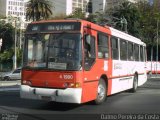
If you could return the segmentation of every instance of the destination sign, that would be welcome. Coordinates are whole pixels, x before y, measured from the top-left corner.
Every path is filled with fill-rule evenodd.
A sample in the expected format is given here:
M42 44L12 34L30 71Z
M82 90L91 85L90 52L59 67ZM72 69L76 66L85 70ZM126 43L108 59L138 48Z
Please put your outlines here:
M55 22L51 23L51 22L49 23L41 23L33 24L29 24L26 30L26 32L40 32L55 31L71 31L80 30L80 25L81 27L80 22Z
M50 26L46 26L48 27L47 30L75 30L74 26L75 27L74 25L48 25Z

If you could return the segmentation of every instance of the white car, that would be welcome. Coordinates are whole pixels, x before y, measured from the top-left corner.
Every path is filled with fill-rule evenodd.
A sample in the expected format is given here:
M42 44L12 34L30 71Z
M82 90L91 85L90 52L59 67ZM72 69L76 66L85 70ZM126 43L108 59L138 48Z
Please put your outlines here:
M14 80L20 80L21 78L21 68L18 68L14 70L9 73L8 73L3 76L3 80L5 81Z

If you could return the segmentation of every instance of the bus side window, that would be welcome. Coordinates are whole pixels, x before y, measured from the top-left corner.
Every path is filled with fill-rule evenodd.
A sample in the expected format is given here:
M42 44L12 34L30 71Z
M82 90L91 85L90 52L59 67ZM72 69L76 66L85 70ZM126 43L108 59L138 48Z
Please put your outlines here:
M134 53L135 61L139 61L139 45L138 44L134 44Z
M84 40L84 53L85 57L84 55L85 63L85 70L89 70L93 64L95 60L96 56L95 49L95 37L94 37L90 35L85 35Z
M143 47L144 59L145 63L147 60L147 56L145 55L147 55L146 51L146 47Z
M134 59L133 44L134 43L128 42L128 59L129 61L133 61Z
M127 42L126 41L121 39L120 42L120 59L123 60L127 60Z
M140 46L140 61L142 61L143 63L144 59L144 53L143 46Z
M118 60L119 58L118 44L118 38L112 36L111 39L112 53L112 57L114 60Z
M88 58L95 58L95 38L93 36L87 35L86 34L85 41L85 46L84 44L85 48L85 56Z
M98 36L98 58L103 58L108 59L109 57L108 43L108 36L101 33L99 33Z

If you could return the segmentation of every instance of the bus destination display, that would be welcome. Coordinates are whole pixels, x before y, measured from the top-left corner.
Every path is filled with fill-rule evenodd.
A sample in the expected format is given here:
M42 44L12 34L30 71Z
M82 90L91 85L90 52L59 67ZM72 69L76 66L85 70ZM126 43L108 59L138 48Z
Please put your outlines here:
M80 30L80 23L70 22L60 22L58 23L45 23L39 24L41 23L37 24L30 24L27 29L26 31L29 32L38 32L39 30L39 32L54 31L67 31L65 30L69 31L67 30L71 31Z

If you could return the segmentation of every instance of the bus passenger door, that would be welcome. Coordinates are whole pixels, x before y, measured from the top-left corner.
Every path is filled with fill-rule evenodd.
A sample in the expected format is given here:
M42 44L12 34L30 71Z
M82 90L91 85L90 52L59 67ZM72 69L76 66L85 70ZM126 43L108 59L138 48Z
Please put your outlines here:
M83 48L83 57L84 61L83 66L83 91L82 95L83 93L82 101L84 102L95 99L96 97L96 92L97 88L96 86L98 85L98 81L96 77L98 73L97 74L97 69L95 68L96 60L96 31L92 31L92 35L90 34L86 34L84 35Z
M95 37L90 35L86 35L84 41L84 69L87 71L89 71L93 65L95 61L96 56L95 52L96 54L95 49Z

